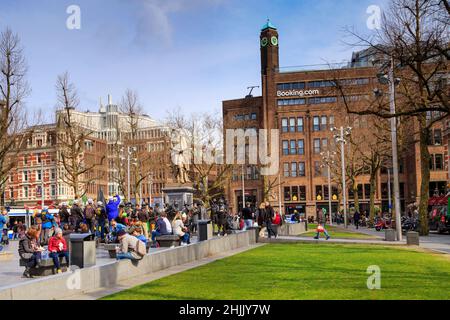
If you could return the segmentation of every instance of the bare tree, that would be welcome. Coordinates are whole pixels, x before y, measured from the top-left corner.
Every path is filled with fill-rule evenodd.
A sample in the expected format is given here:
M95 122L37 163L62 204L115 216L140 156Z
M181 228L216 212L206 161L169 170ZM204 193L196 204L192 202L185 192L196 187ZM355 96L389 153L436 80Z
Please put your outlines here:
M69 75L67 72L57 77L56 89L58 100L58 107L61 111L57 120L58 142L58 154L59 152L58 163L62 166L63 172L61 179L72 189L75 200L85 195L89 184L100 178L95 175L95 169L103 163L105 156L103 155L98 163L97 161L88 162L85 157L85 150L91 141L93 132L80 125L74 117L73 112L79 104L79 100L75 86L69 79Z
M449 94L447 82L448 73L449 45L450 41L449 24L450 18L448 1L436 0L392 0L389 8L383 16L382 27L374 36L364 36L350 29L346 31L358 41L352 44L370 49L374 54L374 64L380 66L381 72L386 72L386 67L381 60L393 61L396 75L401 81L397 91L397 108L395 114L391 114L389 108L384 104L373 104L369 107L353 109L347 106L347 112L363 115L371 114L385 119L394 117L412 120L418 124L416 132L420 150L421 170L420 201L419 207L420 223L420 233L424 235L428 234L428 207L430 172L429 166L430 156L428 148L430 129L434 123L448 117L450 113ZM433 120L427 119L427 114L440 114Z
M24 55L19 36L13 33L11 29L8 28L0 34L0 195L3 195L6 181L11 171L17 162L16 156L24 146L25 142L32 133L30 129L24 134L20 134L27 126L27 117L23 108L24 100L29 93L29 87L26 80L27 66Z

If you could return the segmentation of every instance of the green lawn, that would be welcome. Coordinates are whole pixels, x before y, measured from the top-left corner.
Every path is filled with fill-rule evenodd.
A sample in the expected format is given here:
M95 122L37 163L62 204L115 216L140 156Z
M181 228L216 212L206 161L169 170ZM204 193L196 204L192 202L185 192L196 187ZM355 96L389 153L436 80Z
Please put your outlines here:
M380 238L374 236L365 234L344 229L343 227L329 226L327 224L326 229L332 239L350 239L375 240ZM301 234L297 236L304 237L315 237L316 233L317 224L308 224L308 232ZM320 237L324 239L324 235L322 232Z
M161 279L106 297L107 300L124 299L217 299L221 300L234 299L256 300L261 299L450 299L450 259L439 255L391 247L331 244L299 244L270 244L190 270ZM381 270L381 290L368 290L366 283L368 275L366 271L369 265L378 265Z

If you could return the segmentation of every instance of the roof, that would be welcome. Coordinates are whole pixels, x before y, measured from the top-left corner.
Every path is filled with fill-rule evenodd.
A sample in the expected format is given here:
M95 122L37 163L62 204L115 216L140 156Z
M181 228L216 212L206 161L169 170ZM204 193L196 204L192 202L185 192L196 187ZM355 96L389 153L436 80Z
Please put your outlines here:
M277 29L270 21L270 19L267 19L266 25L265 23L261 30L262 31L267 30L265 29L270 29L277 30Z

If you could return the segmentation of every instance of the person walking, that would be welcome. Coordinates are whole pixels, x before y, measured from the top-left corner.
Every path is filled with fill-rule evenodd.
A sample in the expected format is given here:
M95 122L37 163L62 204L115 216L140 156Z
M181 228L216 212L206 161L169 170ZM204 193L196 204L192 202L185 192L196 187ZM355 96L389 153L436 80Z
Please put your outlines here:
M325 227L326 221L326 217L325 213L321 210L318 209L317 212L317 221L318 225L316 231L316 237L315 235L314 239L319 239L320 235L321 231L322 232L325 234L326 238L326 240L330 239L330 237Z
M272 236L275 237L277 236L275 229L274 231L273 221L275 218L275 212L273 208L268 201L265 204L265 222L268 233L268 238L270 239Z
M361 217L359 212L357 210L354 214L353 218L356 229L359 229L360 219Z
M247 228L251 228L253 225L253 214L251 208L251 206L249 202L248 203L247 201L246 206L242 211L242 216L244 220L244 226L243 231L247 230Z
M259 237L265 237L265 233L266 227L265 221L266 211L265 204L264 202L260 204L260 205L257 212L257 222L260 230L259 235Z
M78 229L79 225L83 222L84 218L82 210L79 205L79 200L75 199L71 208L70 211L69 223L71 227L71 229L76 230Z

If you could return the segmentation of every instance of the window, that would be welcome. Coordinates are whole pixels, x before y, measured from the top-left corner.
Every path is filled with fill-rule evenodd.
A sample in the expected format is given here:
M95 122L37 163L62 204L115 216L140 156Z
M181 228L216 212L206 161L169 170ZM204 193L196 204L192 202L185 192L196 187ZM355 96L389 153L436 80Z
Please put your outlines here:
M302 98L297 98L299 99L279 99L277 103L278 103L278 106L283 106L298 105L302 105L306 104L306 99Z
M316 176L320 176L321 174L320 162L318 161L314 161L314 175Z
M316 197L316 200L319 195L321 199L324 200L322 189L322 186L320 185L316 185L315 190L315 199Z
M334 116L330 115L332 116L329 116L329 124L330 128L334 126Z
M27 165L28 163L28 157L25 153L23 160L24 165Z
M283 155L289 155L289 142L287 140L284 140L282 141Z
M318 116L314 116L313 119L313 131L320 131L320 118Z
M306 201L306 186L299 186L299 199L304 201L305 199Z
M290 153L291 155L295 155L296 153L296 141L294 140L290 140Z
M321 148L325 150L326 149L328 144L328 140L327 138L323 138L322 141L322 143Z
M23 181L28 181L28 171L23 171Z
M434 170L434 155L432 154L431 153L430 158L429 169L432 170Z
M256 120L257 118L257 114L256 113L252 113L251 116L251 120Z
M284 187L284 200L287 201L291 201L291 192L290 187Z
M305 175L305 162L299 162L298 167L298 176L304 177Z
M308 98L308 103L311 104L318 104L333 103L337 102L337 98L335 97L311 97L313 98Z
M283 165L284 177L289 177L290 175L289 167L289 163L284 163Z
M277 84L277 90L289 90L304 89L305 87L305 83L303 82L295 82L293 83L283 83Z
M327 118L326 116L322 116L321 119L321 130L324 131L327 129Z
M308 87L311 88L329 87L335 86L333 81L313 81L308 83Z
M297 177L297 164L296 162L292 162L291 165L291 177Z
M51 196L56 196L56 186L55 185L51 185Z
M303 119L302 117L298 117L297 120L297 131L299 132L303 132Z
M442 143L442 134L440 129L435 129L434 132L434 145L441 145Z
M284 133L288 132L288 119L286 118L282 118L282 132Z
M51 169L51 179L54 180L56 179L56 170L55 169Z
M37 154L37 163L39 163L39 165L42 161L42 159L41 154Z
M296 186L292 186L291 191L292 189L292 201L298 201L299 197L298 191L298 187Z
M314 139L314 152L315 154L319 154L321 151L321 140L319 139Z
M434 155L435 159L435 170L443 170L444 168L443 162L443 158L442 154L436 154Z
M42 179L42 172L41 170L37 170L36 173L36 179L37 181L41 181Z
M300 140L298 140L298 154L300 155L304 155L304 140L302 139Z
M295 132L296 123L296 119L294 118L290 118L289 121L289 129L290 127L289 131L291 132Z
M28 186L24 186L26 187L23 187L23 196L24 198L28 198L29 197Z

